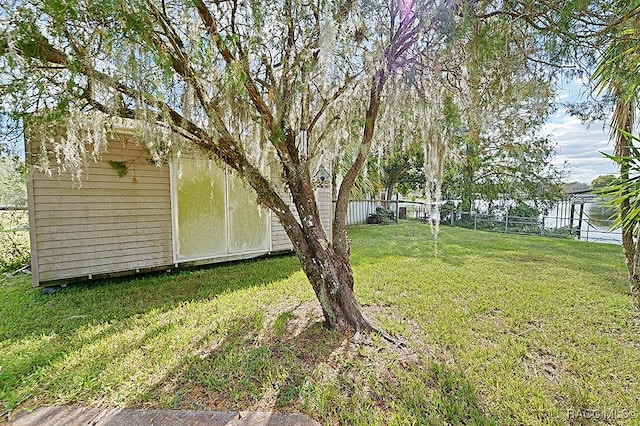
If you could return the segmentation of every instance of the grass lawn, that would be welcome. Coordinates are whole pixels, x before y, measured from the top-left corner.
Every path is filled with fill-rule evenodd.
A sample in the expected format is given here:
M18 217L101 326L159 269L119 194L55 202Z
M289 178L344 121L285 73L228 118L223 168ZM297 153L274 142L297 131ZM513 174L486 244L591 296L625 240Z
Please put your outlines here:
M407 348L395 348L375 336L350 340L321 328L319 307L295 257L281 257L228 266L132 279L72 286L47 296L31 288L28 278L0 279L0 409L4 420L19 411L50 404L77 404L200 409L268 409L303 412L327 424L640 424L640 313L631 308L621 247L538 237L516 236L442 227L436 258L433 239L426 225L409 222L397 225L350 228L357 297L377 324L407 341Z

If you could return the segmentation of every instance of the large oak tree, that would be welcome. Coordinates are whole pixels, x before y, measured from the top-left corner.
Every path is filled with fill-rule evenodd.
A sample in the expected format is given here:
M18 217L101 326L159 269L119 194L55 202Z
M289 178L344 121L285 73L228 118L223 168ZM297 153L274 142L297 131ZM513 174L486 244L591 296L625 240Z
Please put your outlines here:
M362 315L355 299L345 218L350 192L375 139L375 128L379 115L395 113L383 99L392 96L387 88L403 92L403 108L425 104L425 82L439 49L454 23L454 9L444 2L378 1L258 1L98 0L84 1L32 1L4 2L0 45L3 61L4 102L16 106L15 113L42 113L40 122L32 117L32 128L46 129L46 120L57 120L73 130L54 144L64 144L62 163L78 168L86 141L92 143L94 155L104 149L105 117L126 117L140 121L148 148L159 159L192 145L231 167L258 194L258 202L272 210L284 227L321 304L327 324L338 329L372 330L370 322ZM331 236L323 227L314 197L313 175L326 158L349 149L354 160L345 171L338 190ZM274 156L280 172L275 180L266 166ZM90 126L78 124L86 114L94 114ZM413 84L403 84L410 72Z
M373 330L373 325L362 315L355 298L345 217L350 193L373 145L408 128L418 131L426 145L426 163L435 168L433 158L441 159L447 136L442 113L445 86L456 90L460 69L449 41L466 39L472 20L505 19L512 23L511 32L526 58L535 60L545 46L538 42L541 34L571 33L581 37L604 16L599 2L504 2L445 0L426 1L402 0L0 0L0 81L3 106L16 116L32 114L32 129L46 129L47 122L62 122L70 131L57 143L64 163L78 168L83 156L99 155L104 147L106 118L121 117L136 119L150 151L159 160L193 146L227 165L256 191L259 203L271 209L284 226L324 312L327 324L342 330ZM351 160L340 174L331 235L323 228L315 200L312 178L320 164L336 156ZM91 116L91 127L77 117ZM267 166L279 169L275 180ZM85 142L94 146L87 152Z

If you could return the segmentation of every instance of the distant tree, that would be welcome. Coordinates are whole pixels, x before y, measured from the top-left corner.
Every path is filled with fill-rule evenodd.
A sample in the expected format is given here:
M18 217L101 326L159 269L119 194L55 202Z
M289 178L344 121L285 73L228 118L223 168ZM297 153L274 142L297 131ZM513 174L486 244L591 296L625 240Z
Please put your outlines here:
M0 112L0 134L4 135L0 143L0 205L21 207L26 205L27 200L26 193L26 188L27 168L17 145L22 138L20 126L7 115Z
M26 188L27 168L22 160L18 157L11 155L3 155L0 151L0 206L6 206L21 207L26 206L27 197L26 196Z
M408 195L411 191L420 191L424 189L425 183L425 175L423 170L424 164L424 153L421 144L413 143L405 147L400 144L396 144L390 148L388 152L380 155L380 158L374 157L370 158L368 170L370 179L377 181L384 190L386 195L386 200L391 200L395 192L402 194L404 196Z
M616 176L609 174L605 175L601 175L593 179L590 184L590 188L595 190L597 189L601 189L611 184L617 179Z
M532 201L540 209L545 210L562 197L562 185L563 171L552 165L551 161L555 153L555 147L547 138L534 138L508 143L500 141L481 140L477 143L463 142L459 162L449 162L443 178L443 192L448 199L462 199L462 209L467 212L472 208L474 199L479 198L488 201L507 199L517 201Z
M562 191L566 194L579 192L591 190L589 184L581 182L579 182L573 181L575 182L564 183L562 187Z
M553 93L549 74L522 56L523 47L508 34L513 28L507 19L488 22L475 22L471 30L472 36L459 50L458 59L463 67L461 82L461 91L454 92L447 109L447 118L452 128L452 155L447 162L443 180L443 191L446 197L462 201L461 208L465 211L470 211L477 196L490 201L497 199L530 200L541 206L547 206L559 198L562 172L550 162L555 153L555 144L546 137L541 137L537 133L547 117L552 105Z

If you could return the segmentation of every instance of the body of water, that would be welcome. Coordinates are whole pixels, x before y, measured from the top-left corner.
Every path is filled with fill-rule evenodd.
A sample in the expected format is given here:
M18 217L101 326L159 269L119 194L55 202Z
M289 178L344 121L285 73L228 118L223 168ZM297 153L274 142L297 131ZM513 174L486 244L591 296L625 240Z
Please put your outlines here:
M544 216L545 229L552 231L564 229L568 229L572 226L575 231L580 226L579 240L616 244L621 244L621 230L612 228L614 221L611 217L615 214L615 210L606 206L600 201L593 202L585 203L582 213L582 222L580 219L580 206L576 205L573 212L573 222L571 216L572 212L570 203L564 202L559 203ZM577 232L575 232L577 239L578 237Z

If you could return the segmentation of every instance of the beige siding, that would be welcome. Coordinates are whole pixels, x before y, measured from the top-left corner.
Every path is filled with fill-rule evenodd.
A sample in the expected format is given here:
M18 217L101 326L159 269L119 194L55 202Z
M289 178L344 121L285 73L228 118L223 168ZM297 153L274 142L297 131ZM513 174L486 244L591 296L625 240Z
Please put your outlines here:
M274 252L285 251L289 251L293 249L293 246L288 236L285 231L283 226L278 219L276 215L273 212L271 215L271 250ZM293 207L291 208L295 211L293 204L290 197L289 197L284 190L280 192L281 197L286 201L288 201L288 204Z
M330 239L332 234L333 209L333 205L331 197L332 196L332 192L330 187L323 188L318 188L315 195L319 207L321 220L324 228Z
M84 172L80 183L73 181L69 175L49 175L33 170L28 183L33 282L37 286L43 283L72 281L151 270L173 266L171 174L168 166L159 168L148 163L144 150L132 140L124 142L121 135L118 141L111 141L108 153L103 154L99 162L90 162ZM275 214L271 214L271 252L292 251L292 244ZM332 216L331 192L329 188L321 188L316 191L323 224L330 236ZM109 164L109 160L118 161L135 160L127 175L121 178ZM186 264L201 264L248 258L257 255L240 253ZM37 147L28 147L28 152L37 152ZM285 200L290 199L283 188L282 193Z
M294 249L283 227L277 218L273 213L271 226L272 232L271 236L272 240L271 248L273 252L285 251Z
M333 210L332 212L331 188L318 188L315 194L319 207L321 219L323 225L330 239L331 238L332 230ZM292 250L293 247L283 227L275 215L276 214L272 214L272 251L277 251ZM284 199L289 201L289 204L294 212L295 214L295 208L290 200L290 197L281 192L281 195Z
M69 175L51 177L36 171L32 172L29 183L32 244L36 254L33 258L34 286L44 282L101 276L131 271L152 269L173 264L170 180L168 167L159 168L148 163L142 148L133 143L125 144L121 141L111 141L108 153L103 154L101 161L90 163L80 182L73 182ZM126 176L120 178L109 164L108 160L121 161L136 159Z

